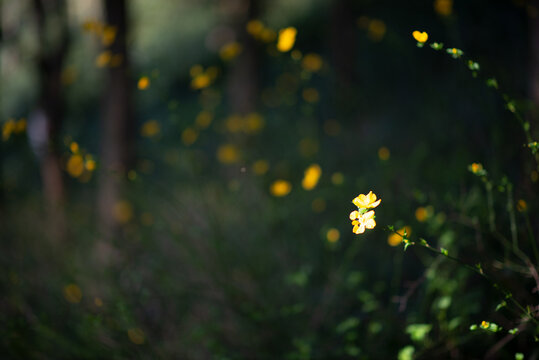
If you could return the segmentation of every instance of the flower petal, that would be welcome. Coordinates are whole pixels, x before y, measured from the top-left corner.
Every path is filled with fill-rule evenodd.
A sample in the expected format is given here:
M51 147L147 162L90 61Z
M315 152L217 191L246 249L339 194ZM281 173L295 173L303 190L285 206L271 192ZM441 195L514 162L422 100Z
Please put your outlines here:
M359 212L356 210L355 210L351 212L349 216L350 220L353 220L358 219L359 215Z

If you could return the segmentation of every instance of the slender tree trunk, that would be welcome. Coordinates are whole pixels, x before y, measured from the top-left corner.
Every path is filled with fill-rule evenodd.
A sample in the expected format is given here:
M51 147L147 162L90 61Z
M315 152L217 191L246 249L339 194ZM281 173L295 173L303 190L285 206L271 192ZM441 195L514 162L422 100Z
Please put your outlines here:
M258 8L260 1L254 0L242 0L242 6L237 6L241 10L232 17L232 25L237 35L237 40L242 46L242 51L231 66L228 76L227 83L227 92L229 107L231 112L243 115L256 111L258 88L258 70L259 60L257 54L255 40L246 33L246 25L249 20L255 19L258 14Z
M59 241L66 236L66 223L63 208L65 197L63 176L61 163L60 132L62 126L64 111L61 76L63 64L67 50L68 42L68 35L65 0L34 0L33 3L38 25L39 47L38 59L39 81L39 93L38 108L35 113L43 117L46 124L46 131L43 151L40 165L43 184L43 190L53 238ZM53 26L57 37L51 37Z
M114 214L114 206L120 201L127 171L134 163L134 123L131 110L129 67L126 39L128 31L128 24L126 0L105 0L104 5L106 22L108 26L116 27L116 37L109 49L114 56L121 57L121 63L117 66L108 67L107 80L103 94L101 124L101 169L99 178L98 201L98 218L102 237L105 242L99 245L98 256L103 261L107 261L111 248L108 240L117 233L119 229Z
M357 42L357 30L356 23L357 15L354 8L354 1L350 0L333 0L331 5L330 14L330 47L332 56L333 68L335 71L335 88L333 101L337 110L342 112L344 109L345 114L338 114L347 117L351 111L350 107L355 105L357 101L353 89L354 84L357 80L356 64L357 60L356 46Z

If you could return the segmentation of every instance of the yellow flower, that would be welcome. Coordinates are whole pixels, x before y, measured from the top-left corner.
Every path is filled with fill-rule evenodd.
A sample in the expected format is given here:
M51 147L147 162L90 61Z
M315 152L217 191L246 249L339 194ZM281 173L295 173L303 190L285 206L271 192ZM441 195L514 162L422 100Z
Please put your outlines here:
M284 29L281 29L279 32L277 45L277 49L281 52L286 52L290 50L291 50L294 45L297 32L297 29L293 27L288 27Z
M412 230L409 226L406 226L396 231L398 232L394 233L391 233L388 237L387 241L390 246L398 246L403 240L403 236L405 231L408 237L410 235Z
M309 53L304 56L302 62L302 67L306 70L312 72L316 72L320 70L323 64L323 61L320 55L313 53Z
M127 331L128 337L130 341L137 345L142 345L145 341L145 336L143 331L139 328L132 328Z
M472 163L469 167L470 170L475 174L476 174L483 170L483 168L482 164L478 163Z
M10 119L4 123L2 129L2 139L5 141L7 141L11 135L11 133L15 132L16 124L14 120L12 119Z
M490 323L486 321L482 321L480 325L481 328L485 329L489 328L490 324Z
M413 31L412 36L413 34L414 39L420 43L424 43L426 42L428 38L428 34L426 32L422 32L415 30L417 31Z
M280 179L273 182L270 187L270 193L275 196L277 197L281 197L285 196L290 193L292 187L290 183L290 182Z
M112 56L112 53L108 50L103 52L98 55L95 61L96 66L100 68L102 68L108 65L111 60Z
M435 0L434 5L435 12L439 14L439 15L446 16L450 15L452 12L453 0Z
M144 90L148 88L150 84L150 81L148 77L146 76L140 78L137 85L139 90Z
M242 45L237 42L230 42L232 43L228 43L221 47L219 54L222 60L227 61L231 60L238 56L241 53L242 49Z
M191 145L197 140L198 136L198 131L190 127L186 127L188 128L184 129L181 135L182 142L187 146Z
M220 146L217 151L217 157L220 162L224 164L231 164L236 162L239 161L240 155L240 153L238 149L235 145L231 144L226 144Z
M376 221L375 223L374 216L375 212L372 210L362 214L357 211L353 211L350 215L350 219L352 220L353 230L354 234L360 234L364 233L366 229L373 229L376 225Z
M205 73L204 73L194 77L191 82L191 87L196 90L201 89L207 87L211 84L211 80L209 76Z
M305 170L304 177L302 181L302 187L306 190L312 190L317 184L321 175L322 171L319 165L317 164L312 164Z
M371 190L367 195L361 194L356 197L351 201L359 208L367 209L376 207L380 204L381 200L381 199L377 200L377 197Z
M144 123L141 128L141 135L145 137L152 137L160 133L160 127L159 123L155 120L149 120Z
M338 241L340 237L340 233L338 229L334 228L330 228L327 232L326 237L328 242L333 243L337 242Z
M67 162L66 167L67 172L73 177L77 178L77 177L81 176L84 170L84 161L83 157L79 154L75 154L70 156Z
M429 213L428 215L428 210L424 207L418 207L415 212L415 216L416 218L419 222L423 222L427 220Z
M80 288L80 287L75 284L70 284L66 286L65 286L63 290L63 293L64 297L68 302L73 303L78 303L81 301L82 297L82 292Z
M526 211L528 206L527 205L526 201L522 199L519 199L517 203L516 207L519 212L524 212Z
M269 169L269 163L265 160L262 159L260 160L255 161L252 167L253 171L256 175L264 175Z
M390 151L387 147L383 146L384 147L380 147L378 151L378 156L380 160L385 161L389 159L390 155Z

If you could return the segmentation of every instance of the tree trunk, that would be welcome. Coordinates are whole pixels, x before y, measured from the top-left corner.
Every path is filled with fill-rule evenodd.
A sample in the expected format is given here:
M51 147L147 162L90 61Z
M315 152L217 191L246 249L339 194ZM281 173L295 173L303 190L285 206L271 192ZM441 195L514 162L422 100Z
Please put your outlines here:
M106 261L112 249L108 240L118 232L119 227L114 216L114 206L120 201L127 171L134 163L134 123L132 118L130 92L129 65L126 41L128 25L126 0L104 0L106 25L116 27L116 37L109 49L113 55L121 57L121 63L117 66L108 67L107 82L103 94L101 124L101 147L100 151L101 169L99 178L98 201L98 214L99 226L104 243L99 245L98 256L102 261Z
M64 115L61 75L68 44L68 36L65 0L34 0L33 3L38 25L39 46L38 59L39 81L39 96L37 110L33 113L41 117L46 124L40 163L41 172L45 202L51 228L51 235L55 241L61 241L66 235L66 227L65 214L63 210L63 205L65 198L64 185L61 161L61 141L59 137ZM52 38L46 34L57 33L56 37ZM56 32L50 31L54 27Z
M255 40L246 33L246 25L249 20L255 19L258 13L258 0L243 0L242 6L237 7L241 10L233 16L231 25L234 29L237 35L237 40L242 46L242 51L234 61L229 72L227 82L227 93L230 112L243 115L256 111L258 88L258 59Z

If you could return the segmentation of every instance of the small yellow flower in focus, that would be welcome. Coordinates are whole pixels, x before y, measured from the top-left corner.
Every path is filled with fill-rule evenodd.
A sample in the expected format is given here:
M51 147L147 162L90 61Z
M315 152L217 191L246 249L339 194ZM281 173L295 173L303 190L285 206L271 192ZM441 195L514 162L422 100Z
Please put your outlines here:
M428 215L428 210L424 207L418 207L415 212L415 215L416 219L420 222L424 222L427 220L429 213Z
M516 208L519 212L526 212L528 207L526 201L522 199L519 199L517 203Z
M79 286L78 286L74 284L70 284L66 286L65 286L63 290L63 293L64 297L68 302L73 303L78 303L81 301L82 297L82 292Z
M131 204L129 202L125 201L118 201L114 206L113 210L113 214L115 218L118 223L125 224L129 222L133 216L133 208Z
M195 121L195 125L200 129L204 129L208 128L211 123L213 119L213 116L211 112L205 111L201 111L197 116Z
M269 169L269 165L267 161L265 160L256 160L252 167L253 168L253 172L257 175L264 175Z
M198 132L194 129L190 127L184 129L181 135L181 138L184 145L189 146L191 145L197 140L198 136Z
M84 170L84 162L83 157L79 154L75 154L70 156L68 160L66 165L66 169L70 176L76 178L82 175L82 174Z
M486 321L482 321L480 325L480 327L484 329L488 329L490 325L490 323Z
M277 46L277 49L281 52L286 52L292 49L295 43L296 36L297 32L297 29L293 27L289 27L279 30Z
M378 155L379 159L383 161L387 161L389 159L390 155L390 151L387 147L383 146L384 147L380 147L378 151Z
M143 331L139 328L132 328L127 331L128 339L129 337L130 341L137 345L141 345L144 344L145 340L145 335Z
M270 193L274 196L279 197L283 197L289 194L292 188L291 183L285 180L280 179L273 182L270 187Z
M422 32L415 30L417 31L413 31L412 36L413 34L414 39L420 43L424 43L426 42L428 38L428 34L426 32Z
M334 228L330 228L327 232L326 237L328 242L333 243L337 242L340 238L340 233L338 229Z
M102 68L108 65L111 60L112 56L112 53L109 51L104 51L98 55L95 61L96 66L100 68Z
M222 46L219 52L219 55L223 61L229 61L235 58L240 54L242 50L242 45L237 42L232 42Z
M380 203L381 199L377 200L377 197L371 190L367 195L361 194L352 200L353 204L360 208L368 209L377 207Z
M360 215L359 211L354 211L350 213L350 219L352 220L353 230L354 234L360 234L364 233L366 229L373 229L376 225L374 218L375 212L372 210Z
M240 154L239 151L235 145L231 144L226 144L220 146L217 151L217 157L220 162L224 164L231 164L236 162L239 161Z
M435 0L434 3L434 11L440 15L445 16L451 15L452 11L453 4L453 0Z
M318 182L322 172L321 167L317 164L311 164L305 171L304 176L302 182L302 187L306 190L311 190L315 188Z
M307 53L303 58L302 63L302 67L306 70L312 72L316 72L320 70L323 64L323 61L320 55L313 53Z
M160 127L159 123L155 120L149 120L144 123L141 128L141 135L145 137L151 137L155 136L160 133Z

